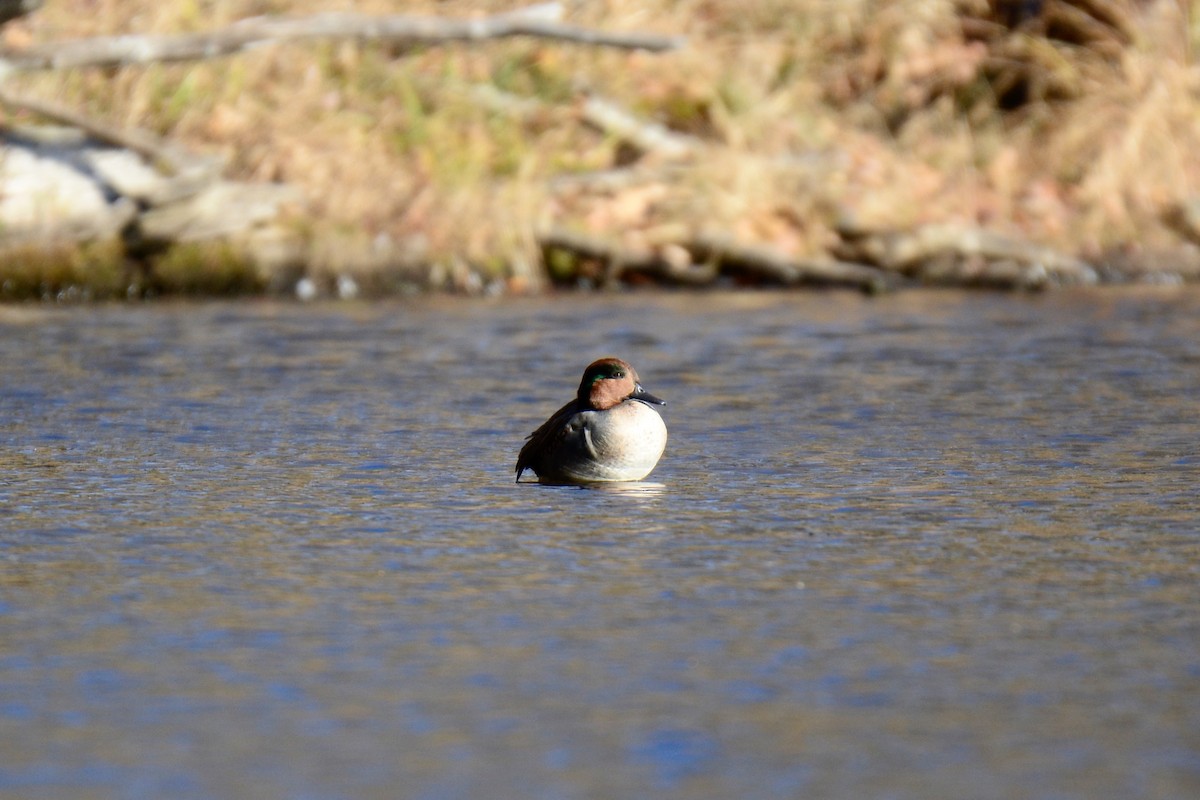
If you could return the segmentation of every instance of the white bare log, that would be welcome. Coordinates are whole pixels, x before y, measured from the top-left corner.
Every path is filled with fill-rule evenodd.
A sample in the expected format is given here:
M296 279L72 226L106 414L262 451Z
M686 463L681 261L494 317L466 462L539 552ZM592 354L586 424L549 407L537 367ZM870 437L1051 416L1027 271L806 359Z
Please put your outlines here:
M98 141L134 152L169 175L193 177L198 183L205 183L219 173L222 165L218 159L198 157L147 131L132 129L123 129L86 116L69 108L45 101L19 95L0 84L0 105L15 110L23 110L52 121L79 129Z
M612 284L631 274L642 274L669 284L700 286L713 285L721 275L743 275L767 284L791 286L804 284L853 287L872 293L887 291L897 284L895 277L870 266L827 259L796 258L770 247L740 242L727 235L702 233L691 239L652 246L629 246L570 230L554 228L539 234L538 240L543 249L559 250L606 264L605 281Z
M583 118L590 124L610 135L616 136L642 152L653 153L669 160L684 159L693 156L704 146L698 138L675 132L658 123L640 119L620 106L593 95L585 100L582 111Z
M4 53L0 61L7 73L87 67L106 67L213 58L268 44L303 40L347 38L409 46L483 40L523 36L607 47L660 51L678 48L684 44L682 38L640 33L619 33L596 30L558 22L562 7L554 2L473 20L405 15L373 16L350 13L327 13L298 17L255 17L213 31L178 35L127 35L91 38L37 45L18 52Z
M593 128L620 140L641 153L651 153L666 161L680 161L695 155L706 146L699 138L676 132L657 122L642 119L613 102L593 95L585 98L580 107L580 117ZM469 90L470 97L482 106L494 111L518 118L526 118L551 111L553 107L536 99L513 95L489 85L474 85Z
M874 230L862 227L850 218L838 225L842 241L835 251L837 255L875 265L883 269L916 277L933 284L997 285L1015 288L1037 288L1050 282L1065 284L1095 284L1099 278L1094 267L1082 260L1033 243L977 227L951 224L928 224L908 230Z

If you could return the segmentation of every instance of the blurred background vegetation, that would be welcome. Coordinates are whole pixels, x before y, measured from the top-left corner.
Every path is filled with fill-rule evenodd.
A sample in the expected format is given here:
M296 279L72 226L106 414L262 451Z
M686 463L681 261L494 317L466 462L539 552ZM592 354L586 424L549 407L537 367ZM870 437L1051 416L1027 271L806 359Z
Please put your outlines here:
M565 21L602 29L685 35L687 46L664 54L620 51L525 38L409 49L349 41L318 41L267 47L206 62L39 73L10 79L22 92L69 106L112 124L149 130L227 159L230 178L293 183L307 203L293 222L311 243L310 270L332 276L395 269L370 258L382 241L403 253L435 285L470 289L490 282L517 292L544 282L536 231L554 226L641 244L666 241L685 231L714 230L800 256L828 253L841 219L889 229L945 221L979 225L1097 260L1115 252L1167 252L1189 245L1175 221L1200 188L1200 71L1195 56L1199 37L1195 0L591 0L565 3ZM204 32L253 15L345 10L463 17L512 10L516 4L489 0L390 2L383 0L56 0L3 30L7 47L107 34ZM593 96L698 140L702 148L685 160L632 149L624 139L586 122L580 107ZM532 100L518 113L481 100L481 87L509 100ZM620 166L630 179L610 183L596 177Z

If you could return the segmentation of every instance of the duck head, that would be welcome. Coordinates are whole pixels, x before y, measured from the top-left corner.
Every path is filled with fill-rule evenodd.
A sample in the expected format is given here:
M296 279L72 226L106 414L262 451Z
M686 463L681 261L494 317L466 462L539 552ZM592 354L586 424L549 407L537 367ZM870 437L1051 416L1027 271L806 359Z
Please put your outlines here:
M577 393L577 399L580 404L597 411L610 409L629 399L649 404L665 405L665 401L649 393L641 386L637 373L629 363L614 357L607 357L595 361L586 368Z

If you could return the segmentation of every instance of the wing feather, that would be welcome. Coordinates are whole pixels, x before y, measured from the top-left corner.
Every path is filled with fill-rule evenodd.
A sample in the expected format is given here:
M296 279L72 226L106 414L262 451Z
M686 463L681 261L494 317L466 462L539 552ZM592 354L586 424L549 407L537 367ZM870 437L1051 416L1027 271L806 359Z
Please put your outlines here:
M566 422L579 411L577 400L572 400L562 407L537 429L529 435L519 454L515 469L518 482L525 469L531 469L541 477L545 470L545 458L555 451L566 434Z

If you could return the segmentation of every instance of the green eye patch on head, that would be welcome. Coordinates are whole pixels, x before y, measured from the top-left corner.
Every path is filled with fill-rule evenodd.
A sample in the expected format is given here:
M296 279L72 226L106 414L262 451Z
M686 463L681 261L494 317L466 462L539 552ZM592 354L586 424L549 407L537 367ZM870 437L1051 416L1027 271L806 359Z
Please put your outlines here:
M625 371L619 364L599 364L593 369L590 382L594 384L596 382L604 379L621 378L625 376Z

